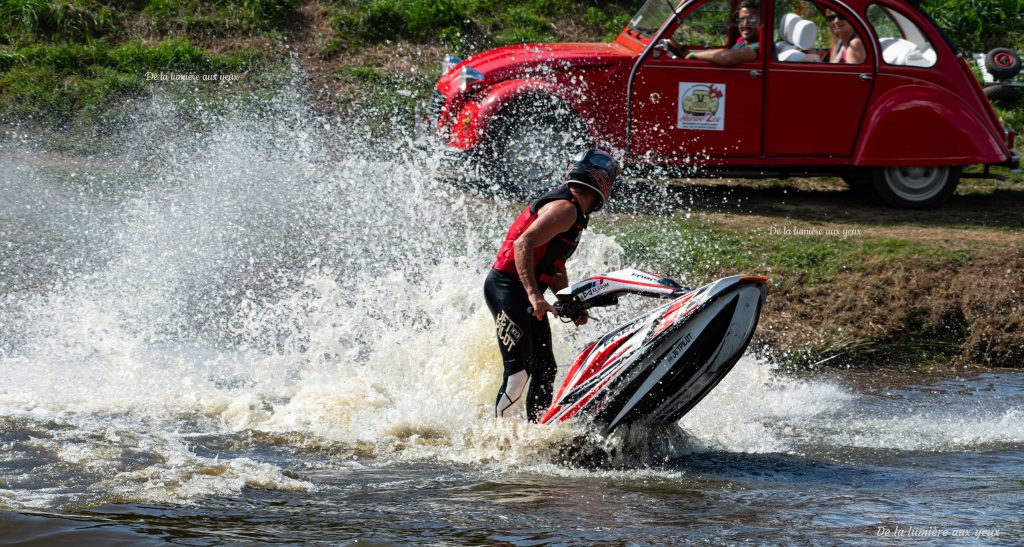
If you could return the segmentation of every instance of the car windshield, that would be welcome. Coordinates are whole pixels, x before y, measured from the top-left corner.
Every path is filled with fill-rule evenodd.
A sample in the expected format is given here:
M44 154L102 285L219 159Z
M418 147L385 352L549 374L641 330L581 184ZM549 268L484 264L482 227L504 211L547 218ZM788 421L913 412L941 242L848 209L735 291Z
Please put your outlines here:
M671 0L648 0L630 22L629 27L634 31L649 37L654 34L671 14L673 9L673 5Z

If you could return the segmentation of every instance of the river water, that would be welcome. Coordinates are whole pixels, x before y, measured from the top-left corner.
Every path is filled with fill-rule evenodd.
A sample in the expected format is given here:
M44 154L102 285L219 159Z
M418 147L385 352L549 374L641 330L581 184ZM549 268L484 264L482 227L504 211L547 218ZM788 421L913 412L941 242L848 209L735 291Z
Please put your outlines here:
M86 156L55 153L14 129L4 134L0 154L0 541L201 545L236 542L487 544L871 543L911 539L943 543L956 535L998 545L1024 542L1024 374L1007 372L869 381L850 375L790 377L750 355L677 427L594 439L577 425L538 426L490 417L501 369L480 287L499 239L517 206L467 195L438 181L438 161L402 140L364 147L344 122L319 117L296 99L281 98L261 107L180 113L173 101L155 99L126 129L122 145ZM569 273L576 277L623 267L621 244L599 231L617 217L609 213L588 236ZM556 354L564 367L585 342L646 305L631 301L577 331L556 323ZM672 230L654 219L652 230Z

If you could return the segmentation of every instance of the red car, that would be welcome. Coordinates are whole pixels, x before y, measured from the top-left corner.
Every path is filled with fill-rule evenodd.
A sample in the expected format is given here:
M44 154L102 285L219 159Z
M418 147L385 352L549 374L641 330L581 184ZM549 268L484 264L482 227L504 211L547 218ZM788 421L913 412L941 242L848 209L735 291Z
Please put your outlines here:
M889 204L907 207L929 207L951 196L966 165L999 165L1019 169L1013 130L1002 125L961 53L916 3L900 0L766 0L741 10L740 0L648 0L613 43L527 44L494 49L454 63L437 82L432 105L433 126L447 146L497 180L531 193L549 183L573 151L590 142L611 148L628 168L663 166L677 173L744 176L837 175L850 183L871 182ZM746 48L754 51L713 62L706 50Z

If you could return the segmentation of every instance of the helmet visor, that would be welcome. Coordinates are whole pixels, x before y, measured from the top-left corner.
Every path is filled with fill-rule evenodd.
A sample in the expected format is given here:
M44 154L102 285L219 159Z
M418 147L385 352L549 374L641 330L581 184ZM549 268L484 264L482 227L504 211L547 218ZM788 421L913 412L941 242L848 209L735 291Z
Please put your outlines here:
M587 162L591 165L605 171L614 176L618 176L618 166L615 160L607 154L592 154L587 158Z

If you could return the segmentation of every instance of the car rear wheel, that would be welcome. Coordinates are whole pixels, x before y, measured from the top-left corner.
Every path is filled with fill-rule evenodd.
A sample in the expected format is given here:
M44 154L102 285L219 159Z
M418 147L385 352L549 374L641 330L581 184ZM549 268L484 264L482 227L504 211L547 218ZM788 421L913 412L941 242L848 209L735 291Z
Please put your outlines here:
M960 167L947 166L939 167L888 167L876 169L874 173L874 185L876 191L886 203L894 207L909 208L927 208L937 206L949 198L955 190L960 178Z
M561 180L572 157L588 145L584 128L576 114L563 104L553 101L532 101L513 104L503 110L495 120L489 145L483 159L483 173L487 182L501 189L505 195L514 199L531 199L548 190Z

